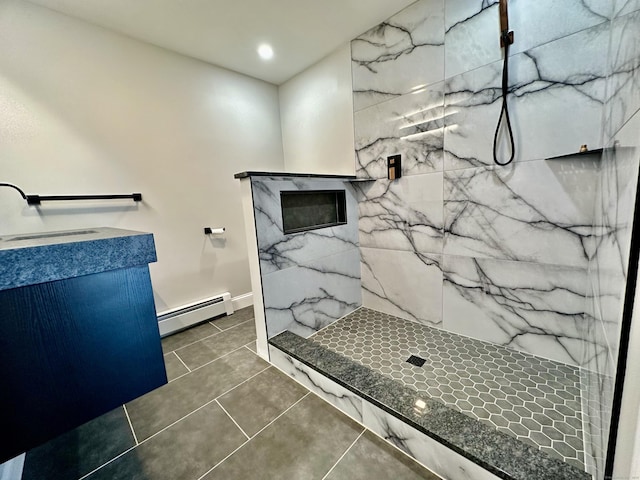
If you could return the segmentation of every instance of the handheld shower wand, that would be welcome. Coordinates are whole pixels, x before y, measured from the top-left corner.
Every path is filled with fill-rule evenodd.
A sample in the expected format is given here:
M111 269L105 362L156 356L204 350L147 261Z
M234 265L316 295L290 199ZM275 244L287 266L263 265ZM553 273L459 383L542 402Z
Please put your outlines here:
M514 36L513 31L509 31L508 0L500 0L499 4L500 22L500 27L501 31L500 38L500 45L504 50L504 55L502 77L502 106L500 115L494 136L493 149L493 158L495 163L502 166L510 164L513 160L515 156L515 147L513 133L508 109L507 98L509 85L508 70L509 47L514 41ZM498 160L497 150L498 136L501 128L503 117L505 120L508 137L510 142L511 154L509 158L505 163Z

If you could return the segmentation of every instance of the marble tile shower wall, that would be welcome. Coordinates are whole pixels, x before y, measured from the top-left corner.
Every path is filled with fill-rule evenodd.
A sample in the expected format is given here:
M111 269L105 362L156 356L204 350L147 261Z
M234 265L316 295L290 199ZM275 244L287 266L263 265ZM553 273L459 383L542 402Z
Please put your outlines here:
M602 474L599 462L603 458L612 381L615 364L630 228L638 166L637 152L620 149L599 157L547 162L546 158L577 151L586 142L590 148L613 145L636 146L640 141L640 77L639 62L640 0L510 1L509 10L515 39L510 58L510 106L517 148L516 161L509 167L493 167L492 141L500 110L501 52L498 41L499 21L497 0L421 0L352 41L357 177L373 181L357 183L360 216L363 304L369 308L585 368L587 390L585 410L593 427L591 470ZM403 154L403 179L386 181L386 156L397 153Z
M421 0L352 41L357 177L376 181L358 183L363 294L364 306L574 365L581 365L585 335L584 298L587 293L586 270L595 247L592 234L598 162L594 160L554 162L543 159L576 151L582 143L600 147L607 74L606 58L609 39L610 2L605 0L554 2L510 1L511 24L517 38L510 59L512 93L510 103L517 145L516 161L509 167L493 167L492 140L500 109L501 56L497 2L458 0ZM403 179L386 181L386 156L397 153L403 154Z
M640 1L616 1L615 12L611 25L610 51L607 59L609 75L607 81L607 99L604 110L604 146L617 148L605 152L597 185L594 222L595 230L595 253L589 261L587 315L591 319L583 362L582 383L584 388L583 409L587 418L585 433L590 450L591 470L598 473L596 478L602 478L610 423L614 381L629 256L629 246L640 159L640 39L636 36L640 28Z
M285 330L306 337L357 308L361 305L360 262L357 219L358 209L354 192L349 183L340 180L275 177L255 177L251 179L252 190L267 332L269 338ZM283 234L280 192L302 190L345 190L348 224L291 234Z

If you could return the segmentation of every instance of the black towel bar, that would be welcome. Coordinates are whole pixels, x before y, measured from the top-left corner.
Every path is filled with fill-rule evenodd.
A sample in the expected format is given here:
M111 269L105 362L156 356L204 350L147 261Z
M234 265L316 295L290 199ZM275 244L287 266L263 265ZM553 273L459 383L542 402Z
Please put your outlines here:
M132 193L134 194L116 195L60 195L52 196L30 195L26 195L26 200L29 205L38 205L43 201L59 201L82 200L99 200L122 199L131 199L137 202L142 201L142 193Z

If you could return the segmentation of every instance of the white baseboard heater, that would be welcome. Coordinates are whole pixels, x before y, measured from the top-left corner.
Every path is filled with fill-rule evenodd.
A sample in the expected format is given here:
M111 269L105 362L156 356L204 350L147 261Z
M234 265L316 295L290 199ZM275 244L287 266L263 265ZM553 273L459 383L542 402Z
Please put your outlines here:
M161 336L165 336L186 328L209 319L213 317L225 314L230 316L234 311L230 293L226 292L212 297L164 312L158 315L159 330Z

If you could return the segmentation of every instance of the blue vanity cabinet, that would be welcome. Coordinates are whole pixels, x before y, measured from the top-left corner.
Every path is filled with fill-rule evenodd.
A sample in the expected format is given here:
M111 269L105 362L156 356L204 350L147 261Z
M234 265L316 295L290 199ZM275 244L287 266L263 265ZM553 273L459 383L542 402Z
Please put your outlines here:
M2 391L0 398L0 429L3 433L0 463L84 423L166 383L166 376L149 272L148 263L156 260L152 234L102 228L75 235L57 232L48 237L44 235L0 238L0 372Z

